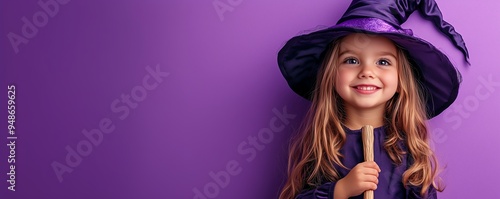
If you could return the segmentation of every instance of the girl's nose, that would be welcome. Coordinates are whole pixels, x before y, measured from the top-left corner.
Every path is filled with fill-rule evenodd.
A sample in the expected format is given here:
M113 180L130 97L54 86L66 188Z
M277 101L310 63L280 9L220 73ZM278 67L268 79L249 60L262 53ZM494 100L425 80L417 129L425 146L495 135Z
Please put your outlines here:
M374 66L372 66L369 64L361 64L360 66L360 70L358 76L358 78L374 78L375 76L373 69Z

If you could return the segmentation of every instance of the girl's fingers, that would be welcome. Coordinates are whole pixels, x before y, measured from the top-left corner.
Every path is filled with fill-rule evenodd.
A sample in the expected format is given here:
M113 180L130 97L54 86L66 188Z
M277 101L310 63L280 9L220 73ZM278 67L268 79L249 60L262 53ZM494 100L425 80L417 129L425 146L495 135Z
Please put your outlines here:
M382 172L381 171L380 167L375 163L377 162L371 161L367 161L369 162L364 162L362 163L364 167L372 168L378 171L378 172Z
M365 169L363 170L363 174L368 175L374 176L377 177L379 176L379 172L377 170L370 168Z
M365 182L373 183L378 184L379 181L377 177L370 175L365 176Z
M362 185L364 189L369 190L376 190L377 188L377 184L369 182L364 182L366 183L362 183L364 184Z

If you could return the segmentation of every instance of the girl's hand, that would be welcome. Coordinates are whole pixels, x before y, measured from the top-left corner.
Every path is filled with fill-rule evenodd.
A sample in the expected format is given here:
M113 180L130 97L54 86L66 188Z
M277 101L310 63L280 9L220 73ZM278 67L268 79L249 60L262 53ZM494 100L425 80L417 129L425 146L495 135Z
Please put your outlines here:
M338 181L335 187L334 192L334 198L347 198L360 195L362 193L367 190L373 190L377 189L378 179L379 174L381 171L378 165L375 162L371 161L369 162L363 162L358 164L343 178Z

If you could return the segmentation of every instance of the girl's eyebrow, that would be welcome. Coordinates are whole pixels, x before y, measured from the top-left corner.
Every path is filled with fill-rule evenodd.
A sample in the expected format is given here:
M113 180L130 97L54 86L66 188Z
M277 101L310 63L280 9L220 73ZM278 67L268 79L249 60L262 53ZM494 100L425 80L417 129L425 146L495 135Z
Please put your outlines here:
M352 54L356 54L356 52L351 50L343 50L345 51L341 51L339 55L340 56L344 55L345 54L349 54L347 53Z
M396 57L393 53L385 51L380 51L382 52L376 53L380 56L392 56L395 60L396 58Z
M378 52L377 55L380 56L392 56L395 60L396 58L396 57L393 53L385 51L380 51L382 52ZM343 50L345 51L341 51L339 55L340 56L344 55L345 54L357 54L357 52L350 50Z

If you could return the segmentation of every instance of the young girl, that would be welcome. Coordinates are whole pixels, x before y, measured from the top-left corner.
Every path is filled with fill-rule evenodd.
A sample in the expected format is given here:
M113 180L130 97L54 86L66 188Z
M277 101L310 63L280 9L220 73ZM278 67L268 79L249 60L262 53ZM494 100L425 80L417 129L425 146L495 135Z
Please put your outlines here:
M428 131L425 120L437 115L447 108L456 98L460 81L459 73L444 54L429 43L413 36L411 30L405 30L399 27L415 9L419 9L446 33L468 59L468 53L462 38L451 25L442 20L441 14L434 1L398 1L390 0L366 1L354 0L336 26L306 35L297 36L288 41L278 55L278 61L281 71L294 91L312 102L302 130L294 140L290 152L289 160L288 179L280 195L280 199L306 198L363 198L363 191L374 190L375 198L437 198L436 191L443 191L435 182L437 175L437 161L429 145ZM360 128L365 125L374 125L374 162L364 162Z

